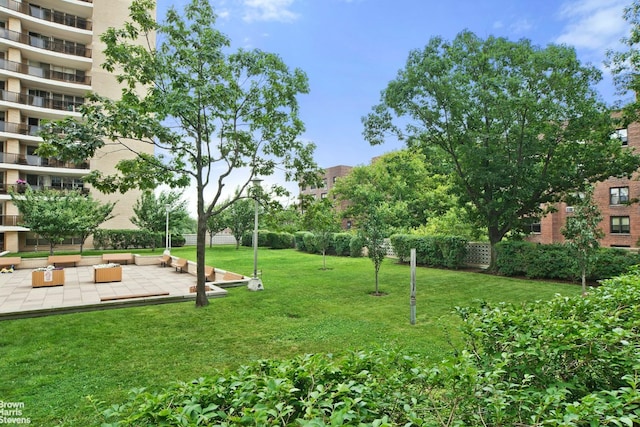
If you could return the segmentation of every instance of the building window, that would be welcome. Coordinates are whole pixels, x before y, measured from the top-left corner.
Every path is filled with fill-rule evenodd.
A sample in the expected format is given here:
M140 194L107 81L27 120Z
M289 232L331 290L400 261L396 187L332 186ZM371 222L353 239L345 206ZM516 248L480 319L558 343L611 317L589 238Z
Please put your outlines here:
M537 233L537 234L541 233L541 223L539 222L535 222L537 223L532 223L530 226L530 232L533 233Z
M327 193L321 193L321 199L325 199L327 197Z
M610 218L611 234L630 234L630 218L627 216L614 216Z
M610 205L618 205L628 203L629 199L629 187L611 187L610 190Z
M628 144L628 133L626 128L624 129L619 129L615 131L612 135L612 138L618 139L621 141L621 145L623 146L627 146Z

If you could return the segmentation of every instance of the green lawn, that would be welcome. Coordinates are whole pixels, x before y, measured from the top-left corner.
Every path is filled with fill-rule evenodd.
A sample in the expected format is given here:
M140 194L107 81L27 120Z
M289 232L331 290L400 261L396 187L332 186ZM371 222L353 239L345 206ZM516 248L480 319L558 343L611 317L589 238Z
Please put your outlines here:
M476 304L478 300L520 302L547 299L557 293L572 295L580 293L579 286L498 277L480 273L460 272L419 268L417 274L417 324L409 325L410 268L385 260L380 271L380 288L387 296L377 297L369 295L374 289L373 264L366 258L327 258L327 270L322 270L322 257L289 250L260 249L259 260L265 291L252 293L245 288L231 288L226 298L213 299L208 307L196 310L191 302L63 315L0 322L0 400L7 402L24 402L23 415L31 418L32 425L90 426L99 424L85 397L92 394L96 399L114 403L120 402L133 387L159 388L175 380L189 380L210 374L216 369L233 368L258 358L284 358L303 353L340 353L350 349L367 349L390 344L422 353L435 361L447 356L458 343L457 318L451 313L454 307ZM247 275L253 271L252 249L223 246L207 250L207 264ZM174 248L173 255L195 260L195 248Z

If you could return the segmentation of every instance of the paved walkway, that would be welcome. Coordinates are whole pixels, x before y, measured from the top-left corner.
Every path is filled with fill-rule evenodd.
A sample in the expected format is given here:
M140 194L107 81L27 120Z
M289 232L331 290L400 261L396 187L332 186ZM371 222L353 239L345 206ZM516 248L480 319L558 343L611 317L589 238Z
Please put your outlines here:
M195 298L195 294L190 292L190 287L196 284L196 277L189 273L180 273L171 268L154 265L134 265L122 265L122 282L95 283L93 279L93 266L68 267L64 269L65 281L63 286L32 288L31 277L32 269L18 269L11 273L0 273L0 320L24 317L29 317L71 312L106 309L127 306L165 303L183 301ZM227 294L227 290L209 284L211 290L206 293L211 297L221 297ZM100 299L114 297L119 299L105 301ZM146 295L138 298L130 298L136 295ZM169 295L149 296L165 293Z

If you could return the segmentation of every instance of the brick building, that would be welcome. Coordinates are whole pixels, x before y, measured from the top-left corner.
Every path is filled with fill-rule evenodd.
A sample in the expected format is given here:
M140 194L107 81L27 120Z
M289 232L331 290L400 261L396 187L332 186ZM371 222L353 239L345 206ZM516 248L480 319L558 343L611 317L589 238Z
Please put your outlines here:
M602 247L613 247L636 248L640 237L640 206L636 203L629 204L629 202L640 200L640 173L636 173L631 179L625 179L611 178L596 184L594 191L594 201L598 206L603 217L601 227L605 234L604 238L600 242ZM564 237L560 231L566 222L566 218L572 214L573 208L564 203L559 203L557 207L557 212L550 214L543 218L539 224L534 224L533 231L528 240L533 242L547 244L564 242ZM617 132L622 145L640 151L640 124L634 123L626 129L621 129Z
M327 197L329 192L335 184L336 180L349 174L353 168L352 166L339 165L325 169L322 179L322 185L319 187L312 186L300 188L300 193L301 197L310 196L316 199L323 199ZM343 222L343 228L347 229L351 229L351 221L346 219ZM346 202L342 202L340 206L337 206L338 210L344 209Z

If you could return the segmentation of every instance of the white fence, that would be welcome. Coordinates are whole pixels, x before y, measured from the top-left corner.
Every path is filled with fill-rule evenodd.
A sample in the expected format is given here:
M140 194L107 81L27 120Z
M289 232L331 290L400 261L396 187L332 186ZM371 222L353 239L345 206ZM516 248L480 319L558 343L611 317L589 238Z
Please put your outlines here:
M225 233L213 235L213 245L235 245L236 241L233 235ZM197 243L197 234L185 234L185 246L195 246ZM207 232L206 239L206 245L208 245L210 241L210 236Z

